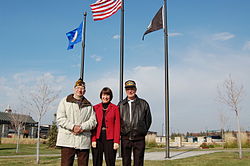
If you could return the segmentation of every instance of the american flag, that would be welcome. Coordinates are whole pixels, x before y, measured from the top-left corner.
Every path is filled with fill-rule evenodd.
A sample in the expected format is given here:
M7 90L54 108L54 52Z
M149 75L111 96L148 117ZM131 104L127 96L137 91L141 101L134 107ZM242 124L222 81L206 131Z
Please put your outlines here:
M93 15L94 22L95 21L100 20L102 20L109 17L114 14L121 8L122 4L122 0L97 0L95 3L90 5Z

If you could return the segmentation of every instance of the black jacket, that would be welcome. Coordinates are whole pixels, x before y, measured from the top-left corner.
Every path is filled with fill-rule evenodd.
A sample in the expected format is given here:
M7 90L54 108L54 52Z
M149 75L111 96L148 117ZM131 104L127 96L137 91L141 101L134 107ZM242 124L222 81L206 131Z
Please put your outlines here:
M144 99L138 98L137 95L134 101L133 101L131 105L132 111L131 110L132 118L131 123L130 120L130 114L129 109L128 98L126 98L119 103L118 105L120 109L121 125L121 135L122 139L126 138L131 140L144 139L151 125L152 119L149 105Z

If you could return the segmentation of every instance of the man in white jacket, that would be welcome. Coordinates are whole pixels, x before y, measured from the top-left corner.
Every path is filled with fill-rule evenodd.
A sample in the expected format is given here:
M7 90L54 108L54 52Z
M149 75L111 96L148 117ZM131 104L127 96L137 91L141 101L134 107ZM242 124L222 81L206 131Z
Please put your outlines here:
M74 89L74 93L67 96L62 99L58 107L57 114L57 123L59 127L58 132L57 141L56 145L61 147L61 166L73 166L75 154L77 155L78 161L78 166L87 166L89 158L89 151L91 143L91 130L95 128L96 124L96 117L91 104L84 96L86 91L85 87L85 83L80 78L75 84Z

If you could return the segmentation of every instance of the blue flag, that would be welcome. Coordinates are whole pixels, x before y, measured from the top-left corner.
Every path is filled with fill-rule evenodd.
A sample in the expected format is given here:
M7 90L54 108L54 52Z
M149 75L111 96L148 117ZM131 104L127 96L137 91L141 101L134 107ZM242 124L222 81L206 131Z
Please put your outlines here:
M82 21L78 28L75 29L67 33L66 34L67 38L68 36L69 44L67 50L72 49L73 49L74 45L75 44L82 41L82 29L83 23Z

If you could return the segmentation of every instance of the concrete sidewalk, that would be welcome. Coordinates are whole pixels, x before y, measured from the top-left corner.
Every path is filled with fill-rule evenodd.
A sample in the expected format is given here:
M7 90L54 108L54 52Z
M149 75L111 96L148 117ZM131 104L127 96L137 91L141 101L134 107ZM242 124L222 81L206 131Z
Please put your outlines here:
M218 152L221 152L219 151L172 151L174 152L170 152L170 158L165 158L165 152L151 152L145 153L145 160L173 160L178 159L191 157L196 156L207 154Z

